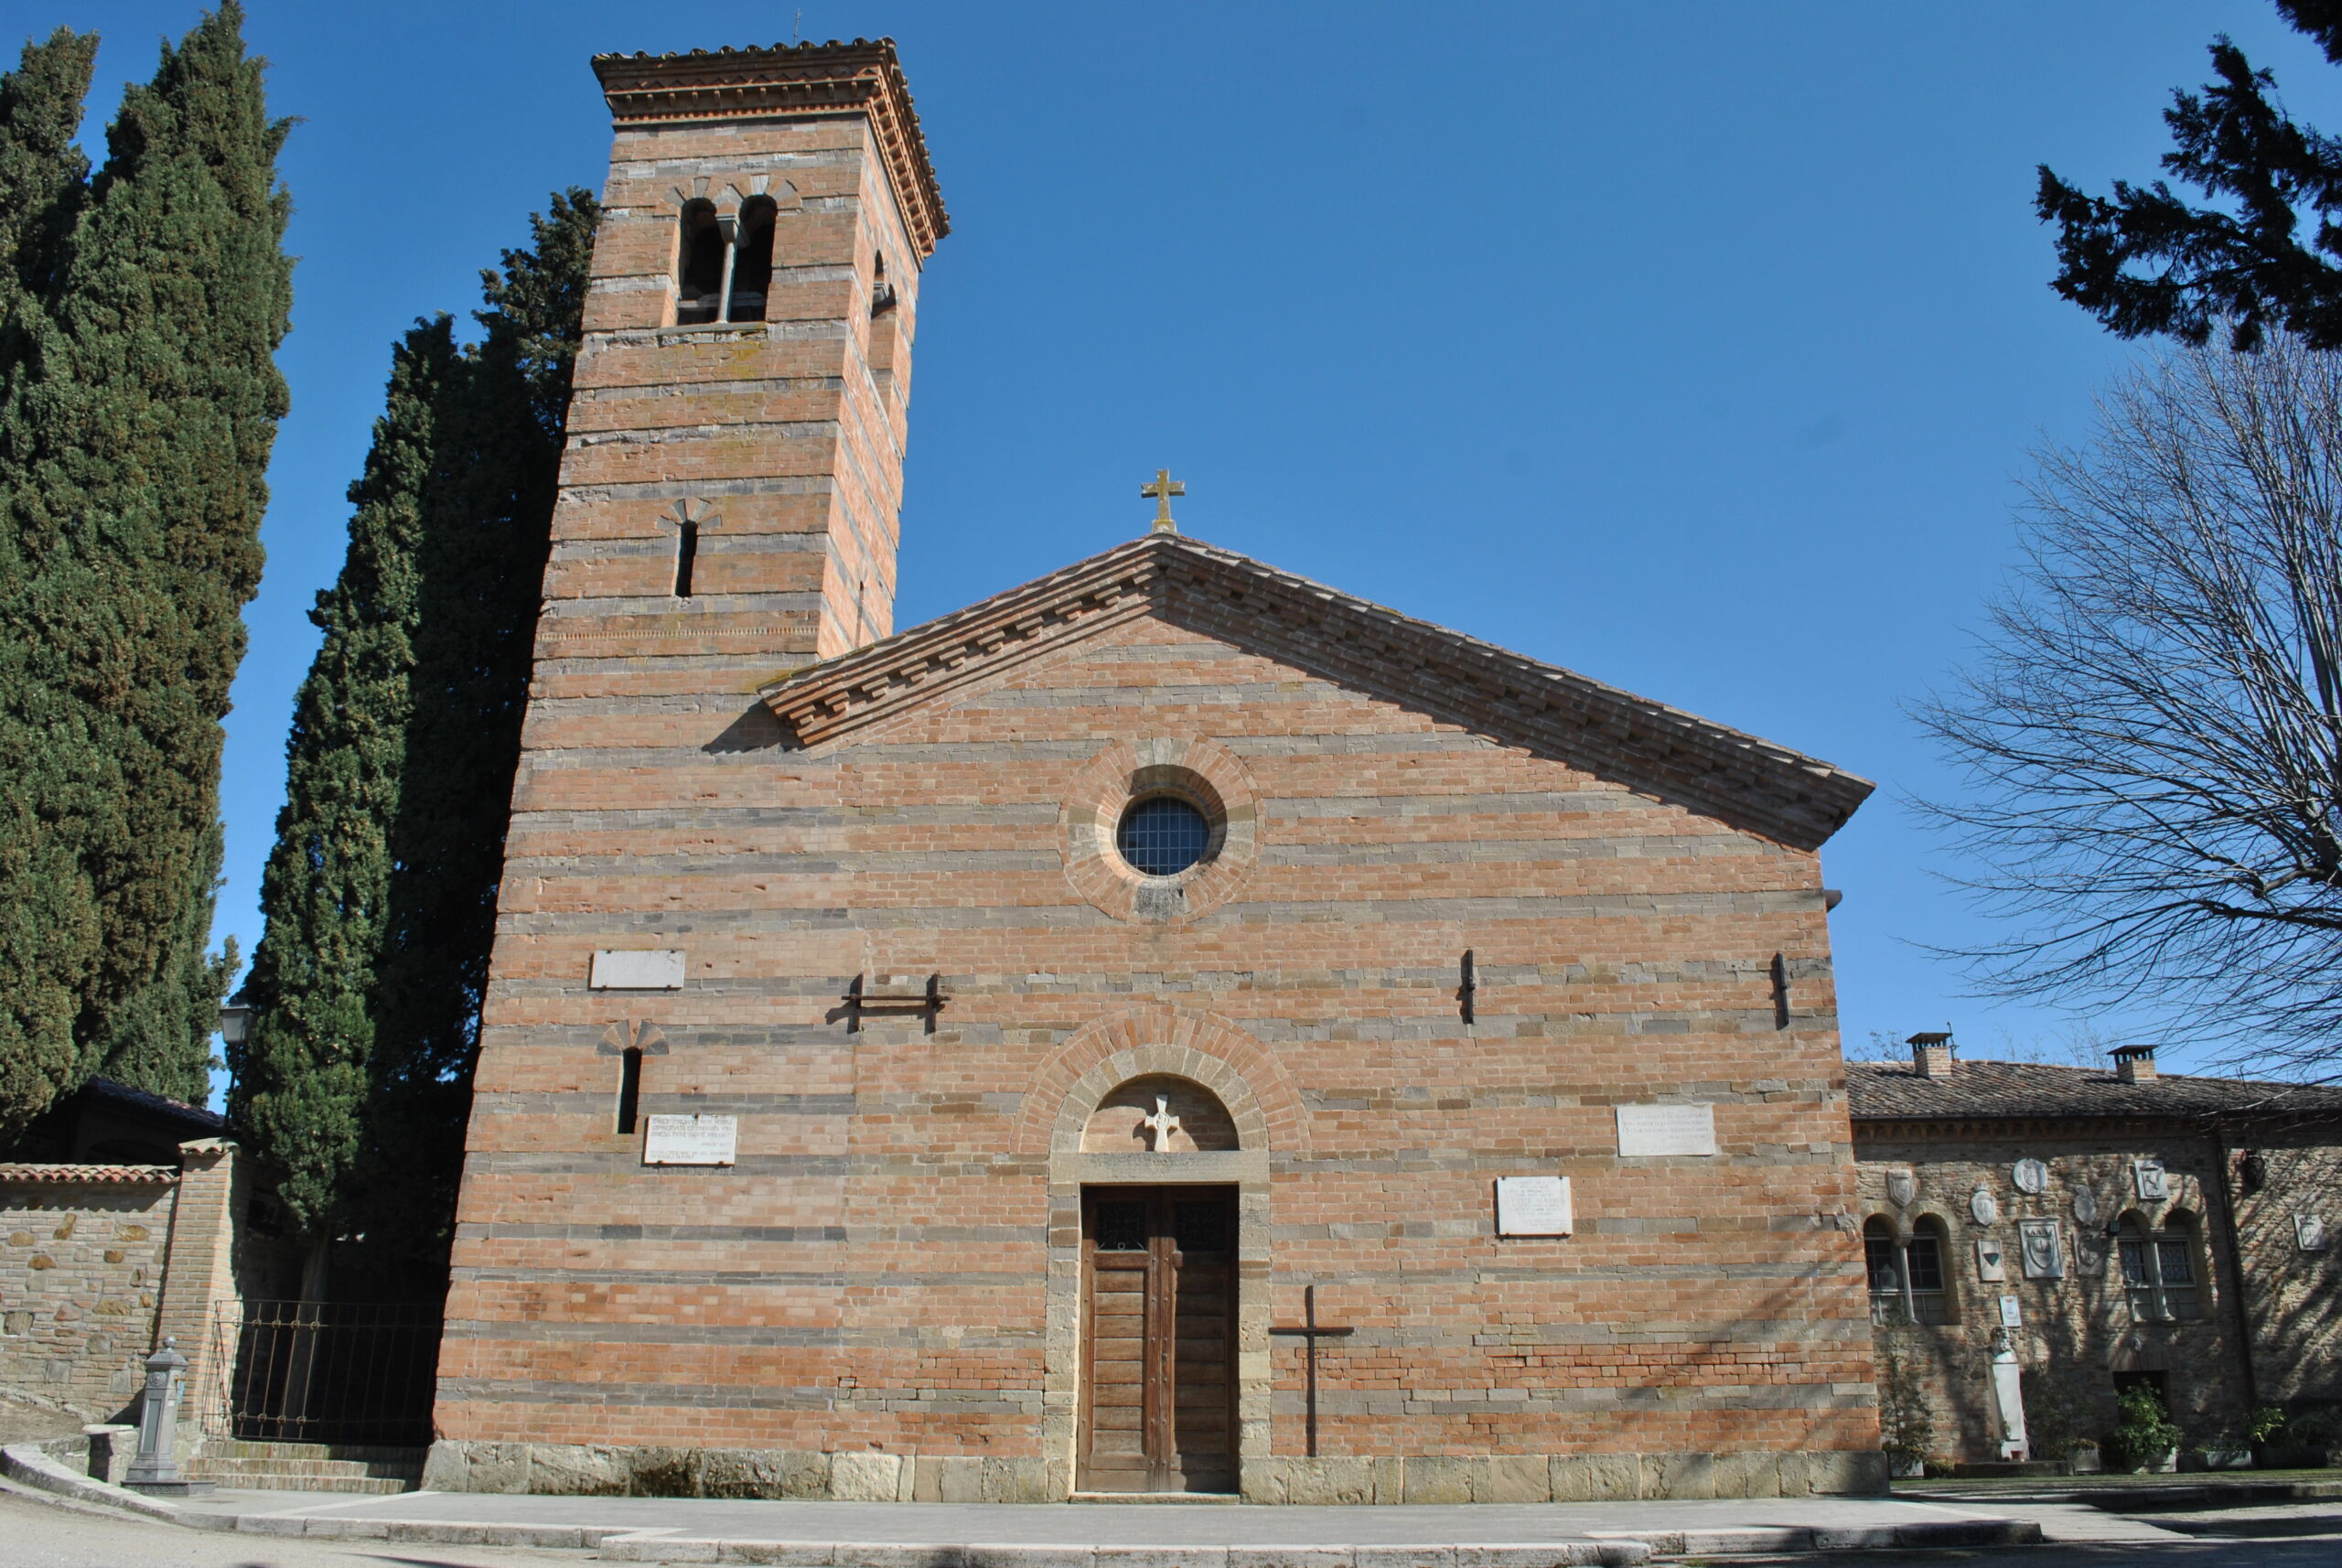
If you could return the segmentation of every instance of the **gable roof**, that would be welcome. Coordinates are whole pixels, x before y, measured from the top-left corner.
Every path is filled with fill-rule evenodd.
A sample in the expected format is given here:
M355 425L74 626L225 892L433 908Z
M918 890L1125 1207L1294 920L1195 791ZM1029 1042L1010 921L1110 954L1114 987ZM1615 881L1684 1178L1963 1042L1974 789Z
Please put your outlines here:
M2111 1071L2033 1063L1959 1059L1948 1078L1923 1077L1907 1061L1849 1062L1847 1077L1851 1116L1854 1122L2110 1119L2154 1119L2342 1117L2342 1088L2166 1074L2145 1082L2125 1082Z
M1871 782L1798 752L1316 584L1184 535L1153 533L874 644L790 673L760 688L764 703L809 747L967 687L1112 626L1151 614L1514 744L1559 756L1620 782L1800 850L1817 849L1875 789Z

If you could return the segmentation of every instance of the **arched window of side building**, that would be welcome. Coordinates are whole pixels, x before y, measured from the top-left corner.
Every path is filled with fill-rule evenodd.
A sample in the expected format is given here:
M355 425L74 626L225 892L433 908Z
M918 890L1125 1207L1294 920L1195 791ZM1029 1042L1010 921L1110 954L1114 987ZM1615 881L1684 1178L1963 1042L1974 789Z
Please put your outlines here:
M2175 1208L2161 1229L2151 1228L2138 1211L2125 1212L2118 1225L2118 1251L2124 1288L2134 1320L2147 1322L2183 1321L2199 1318L2204 1315L2200 1228L2194 1214Z

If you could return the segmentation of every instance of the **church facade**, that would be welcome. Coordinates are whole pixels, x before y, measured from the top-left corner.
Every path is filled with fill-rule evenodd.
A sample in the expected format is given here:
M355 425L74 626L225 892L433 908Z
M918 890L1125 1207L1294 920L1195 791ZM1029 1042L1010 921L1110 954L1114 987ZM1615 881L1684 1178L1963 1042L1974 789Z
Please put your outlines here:
M564 470L479 1058L427 1486L446 1488L1022 1501L1091 1493L1238 1492L1256 1501L1499 1501L1873 1490L1882 1486L1869 1313L1819 849L1871 789L1827 764L1185 537L1174 524L899 635L891 621L908 377L921 269L948 224L892 45L860 43L596 60L618 126Z

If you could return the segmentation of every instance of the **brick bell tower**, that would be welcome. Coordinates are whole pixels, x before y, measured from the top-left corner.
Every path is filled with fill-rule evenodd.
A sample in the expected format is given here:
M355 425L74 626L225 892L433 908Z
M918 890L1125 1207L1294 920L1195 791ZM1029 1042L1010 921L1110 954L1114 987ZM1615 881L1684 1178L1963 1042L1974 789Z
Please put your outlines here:
M910 363L921 266L949 225L892 41L878 40L662 55L600 55L593 60L616 125L564 456L537 650L540 702L550 670L573 679L600 666L639 695L702 693L736 715L744 682L867 644L891 633Z

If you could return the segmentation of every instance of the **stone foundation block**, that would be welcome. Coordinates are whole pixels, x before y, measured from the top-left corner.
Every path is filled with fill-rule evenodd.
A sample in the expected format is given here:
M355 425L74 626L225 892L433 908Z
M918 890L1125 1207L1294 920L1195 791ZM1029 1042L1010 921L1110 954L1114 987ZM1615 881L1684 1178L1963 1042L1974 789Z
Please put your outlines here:
M1714 1456L1704 1454L1662 1454L1642 1455L1641 1497L1650 1499L1693 1499L1716 1498Z
M528 1454L526 1491L542 1495L570 1496L623 1496L634 1491L637 1456L645 1451L586 1445L530 1444ZM685 1450L654 1450L666 1459L677 1489L659 1495L690 1496L693 1493Z
M727 1498L806 1499L826 1498L828 1483L828 1455L797 1451L739 1449L704 1449L697 1452L697 1496Z
M831 1459L828 1496L834 1501L889 1502L897 1500L903 1460L897 1455L864 1451L835 1453Z
M1404 1461L1397 1457L1377 1457L1372 1460L1375 1490L1373 1500L1376 1504L1395 1505L1404 1502Z
M1403 1498L1407 1504L1463 1504L1474 1501L1476 1492L1485 1492L1488 1486L1488 1461L1481 1458L1436 1456L1408 1456L1403 1462Z
M1281 1502L1317 1506L1372 1504L1376 1497L1375 1462L1366 1458L1296 1458L1284 1462Z
M1027 1503L1061 1500L1062 1494L1050 1492L1049 1466L1044 1460L986 1458L981 1460L978 1501Z
M1488 1460L1488 1481L1485 1493L1476 1487L1474 1500L1496 1503L1544 1503L1552 1500L1550 1459L1544 1455L1503 1455Z
M699 1451L688 1448L656 1446L640 1446L613 1451L626 1456L632 1495L653 1497L690 1497L696 1494L694 1462ZM536 1479L536 1466L552 1445L538 1444L532 1448L531 1491L545 1491Z

